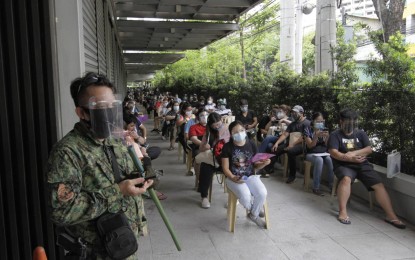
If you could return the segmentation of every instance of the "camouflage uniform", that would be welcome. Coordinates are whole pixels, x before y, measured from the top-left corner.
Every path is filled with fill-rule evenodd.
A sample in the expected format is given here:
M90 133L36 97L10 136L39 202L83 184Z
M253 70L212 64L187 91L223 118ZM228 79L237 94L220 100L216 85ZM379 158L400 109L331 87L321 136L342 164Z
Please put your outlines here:
M81 237L93 248L94 252L104 252L103 246L99 238L96 226L96 219L104 213L109 212L114 213L124 210L132 229L135 233L137 240L143 228L146 224L141 196L123 196L115 181L109 154L105 152L103 143L95 139L83 122L75 124L74 129L56 144L49 158L48 183L51 194L52 219L56 224L65 226L76 236ZM114 152L123 178L135 170L134 165L125 146L115 139L107 138L104 142L107 147L113 147ZM134 256L128 259L138 259Z

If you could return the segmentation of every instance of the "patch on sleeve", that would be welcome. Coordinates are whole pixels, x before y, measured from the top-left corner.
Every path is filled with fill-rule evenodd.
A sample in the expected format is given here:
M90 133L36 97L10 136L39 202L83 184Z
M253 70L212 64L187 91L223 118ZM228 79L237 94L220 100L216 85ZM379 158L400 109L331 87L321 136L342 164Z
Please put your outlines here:
M61 183L60 185L59 183L57 194L58 200L61 202L66 202L70 200L74 197L74 193L71 189L70 187L66 186L66 185Z

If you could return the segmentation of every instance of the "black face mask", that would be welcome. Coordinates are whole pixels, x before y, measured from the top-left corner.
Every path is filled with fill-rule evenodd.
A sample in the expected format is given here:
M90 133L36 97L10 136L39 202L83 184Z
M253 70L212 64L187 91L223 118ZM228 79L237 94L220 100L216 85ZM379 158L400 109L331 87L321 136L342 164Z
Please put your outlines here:
M90 115L92 120L91 127L92 130L97 138L102 139L104 139L110 136L114 123L114 118L113 114L114 114L113 108L106 108L104 109L90 109Z

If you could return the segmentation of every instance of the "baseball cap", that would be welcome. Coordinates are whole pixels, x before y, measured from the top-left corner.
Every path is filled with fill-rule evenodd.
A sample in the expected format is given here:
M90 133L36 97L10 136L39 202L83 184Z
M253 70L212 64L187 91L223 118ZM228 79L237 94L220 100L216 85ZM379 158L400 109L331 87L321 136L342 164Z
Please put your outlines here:
M304 110L302 106L298 105L297 105L291 110L298 113L304 113Z

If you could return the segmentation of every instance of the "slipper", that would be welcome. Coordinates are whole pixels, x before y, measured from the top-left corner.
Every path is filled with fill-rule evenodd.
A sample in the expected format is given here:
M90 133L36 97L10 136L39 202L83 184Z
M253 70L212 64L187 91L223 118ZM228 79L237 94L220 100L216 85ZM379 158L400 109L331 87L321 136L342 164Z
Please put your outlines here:
M159 200L163 200L167 199L167 196L166 195L162 193L157 191L157 196Z
M383 220L387 223L388 223L392 225L397 228L401 229L405 229L406 227L406 226L403 222L398 219L390 220L387 219Z
M345 224L351 224L350 218L349 217L343 218L338 217L337 219L340 223Z

